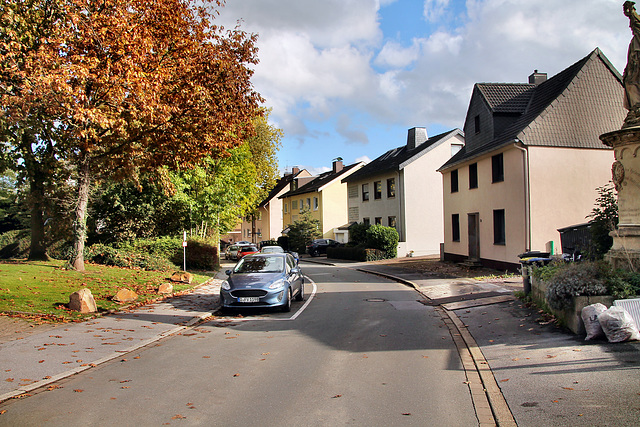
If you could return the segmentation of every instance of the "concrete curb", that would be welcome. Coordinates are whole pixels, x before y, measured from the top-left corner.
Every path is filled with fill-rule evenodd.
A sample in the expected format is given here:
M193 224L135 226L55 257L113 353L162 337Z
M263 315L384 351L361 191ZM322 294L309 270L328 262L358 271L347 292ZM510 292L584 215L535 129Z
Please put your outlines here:
M446 310L438 305L437 310L449 328L460 355L467 377L469 387L480 426L491 425L515 427L517 424L486 360L480 348L464 324L453 311ZM363 268L356 268L357 271L375 275L393 280L413 288L427 299L430 299L421 290L420 286L413 282L397 276L377 271L370 270Z

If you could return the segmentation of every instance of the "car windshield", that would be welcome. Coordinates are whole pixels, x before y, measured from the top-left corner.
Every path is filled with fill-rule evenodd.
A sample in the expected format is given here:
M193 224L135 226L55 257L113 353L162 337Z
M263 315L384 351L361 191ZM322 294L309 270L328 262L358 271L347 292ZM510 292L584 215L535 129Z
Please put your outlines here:
M275 246L271 246L273 247L263 247L261 251L261 252L266 253L283 253L284 251L281 247Z
M234 273L276 273L284 271L284 259L281 257L250 257L248 258L243 258L234 269Z
M252 247L248 246L249 247L244 247L239 251L244 252L256 252L258 251L256 247Z

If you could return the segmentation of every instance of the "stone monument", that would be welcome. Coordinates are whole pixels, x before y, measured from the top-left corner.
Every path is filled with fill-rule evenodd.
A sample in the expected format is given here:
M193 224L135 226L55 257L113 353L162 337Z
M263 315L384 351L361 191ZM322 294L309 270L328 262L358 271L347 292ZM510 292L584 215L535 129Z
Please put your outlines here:
M640 90L640 19L634 7L635 3L627 0L623 6L624 13L630 20L630 25L633 36L629 46L627 66L624 71L623 78L625 93L624 105L629 111L624 123L621 129L601 135L600 138L603 143L613 148L615 160L612 166L612 177L618 196L619 223L618 228L611 233L614 241L613 246L605 257L616 268L640 270Z

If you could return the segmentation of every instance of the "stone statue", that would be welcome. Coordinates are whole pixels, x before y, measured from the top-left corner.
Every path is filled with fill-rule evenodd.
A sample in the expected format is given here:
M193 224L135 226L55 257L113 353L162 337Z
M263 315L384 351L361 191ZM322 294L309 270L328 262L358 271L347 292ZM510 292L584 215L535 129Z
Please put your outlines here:
M630 26L633 36L628 49L628 61L623 76L623 82L625 90L625 94L624 105L629 111L624 127L635 126L640 124L640 18L635 9L635 3L631 1L625 1L623 8L624 13L630 20Z

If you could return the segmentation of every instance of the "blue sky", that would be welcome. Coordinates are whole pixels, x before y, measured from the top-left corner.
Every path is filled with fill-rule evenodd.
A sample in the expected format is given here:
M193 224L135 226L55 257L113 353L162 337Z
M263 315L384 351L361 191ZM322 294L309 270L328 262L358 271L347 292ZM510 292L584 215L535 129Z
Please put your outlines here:
M534 69L554 75L599 47L622 74L626 63L626 52L631 36L628 19L622 13L623 0L535 0L228 0L217 22L231 29L240 19L242 30L258 34L259 62L252 83L266 100L265 106L272 109L270 122L285 132L278 158L281 171L297 166L316 174L328 170L334 157L342 157L346 164L373 159L390 149L405 144L408 129L417 126L426 127L429 136L463 126L472 87L476 82L525 82Z

